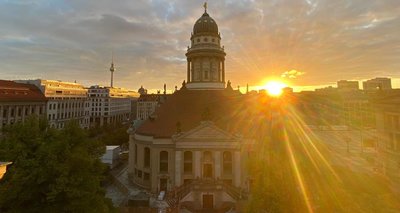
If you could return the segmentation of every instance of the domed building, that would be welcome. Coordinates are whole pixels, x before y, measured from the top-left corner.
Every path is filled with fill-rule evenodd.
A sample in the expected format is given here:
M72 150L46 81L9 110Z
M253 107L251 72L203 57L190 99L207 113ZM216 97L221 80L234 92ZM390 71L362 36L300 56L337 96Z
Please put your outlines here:
M237 90L233 90L229 82L225 84L225 52L221 45L221 36L218 30L218 26L214 19L206 12L196 21L190 38L191 44L187 51L187 80L183 82L182 87L168 98L141 126L130 132L129 151L129 167L128 172L131 181L155 194L165 191L167 203L172 207L179 206L193 211L202 210L228 210L234 208L238 201L246 197L251 180L244 165L252 154L252 147L254 135L257 130L254 120L248 117L259 117L256 111L249 109L246 97Z
M225 89L225 58L226 54L221 46L221 37L218 29L218 25L210 15L205 11L203 15L197 20L193 28L193 32L190 39L191 41L191 46L186 53L187 61L187 89Z

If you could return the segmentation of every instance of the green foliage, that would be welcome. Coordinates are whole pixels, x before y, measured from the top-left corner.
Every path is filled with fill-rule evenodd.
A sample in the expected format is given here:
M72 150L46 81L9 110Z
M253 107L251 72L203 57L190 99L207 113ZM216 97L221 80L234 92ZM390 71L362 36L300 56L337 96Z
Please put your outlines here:
M98 141L89 139L87 135L76 122L71 122L61 131L47 127L45 121L32 117L23 124L16 124L5 129L4 137L0 143L0 160L13 162L0 184L0 206L2 212L108 212L113 211L112 202L104 197L105 193L100 185L106 167L100 162L99 158L105 151L104 145Z
M129 127L130 126L126 125L118 124L120 125L116 125L108 126L106 125L102 127L96 127L89 129L89 136L95 138L97 138L105 144L108 145L121 145L128 142L129 140L129 135L127 131Z

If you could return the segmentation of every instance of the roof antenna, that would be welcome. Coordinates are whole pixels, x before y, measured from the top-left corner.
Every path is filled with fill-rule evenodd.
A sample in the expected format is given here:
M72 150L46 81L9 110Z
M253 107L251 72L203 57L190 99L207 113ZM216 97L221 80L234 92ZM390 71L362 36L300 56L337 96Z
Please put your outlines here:
M112 60L110 69L111 75L111 85L110 85L112 89L113 85L113 79L114 81L113 76L114 72L116 69L114 67L114 54L112 50Z

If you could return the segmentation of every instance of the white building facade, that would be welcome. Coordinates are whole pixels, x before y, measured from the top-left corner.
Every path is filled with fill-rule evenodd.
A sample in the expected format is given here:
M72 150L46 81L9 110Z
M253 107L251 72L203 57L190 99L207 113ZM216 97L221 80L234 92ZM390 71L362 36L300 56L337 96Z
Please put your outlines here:
M89 101L90 113L90 122L91 126L100 126L119 123L121 122L128 121L131 115L132 111L132 105L135 100L139 97L139 93L129 90L121 88L111 87L106 87L95 85L88 88Z
M51 127L57 128L61 128L65 127L66 123L72 120L76 120L82 128L89 128L89 108L87 88L86 90L83 85L76 83L59 81L57 80L48 80L38 79L36 80L22 80L17 82L23 82L36 85L42 92L48 100L46 108L47 118Z

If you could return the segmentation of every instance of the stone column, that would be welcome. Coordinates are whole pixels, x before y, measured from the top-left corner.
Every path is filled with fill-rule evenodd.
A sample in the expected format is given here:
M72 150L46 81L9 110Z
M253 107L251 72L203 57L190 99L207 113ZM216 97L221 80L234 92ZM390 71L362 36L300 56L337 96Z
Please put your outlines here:
M224 59L222 62L222 82L225 82L225 70Z
M200 179L201 177L201 151L195 151L194 154L195 154L194 157L194 164L195 178L199 177Z
M240 187L241 185L241 158L240 160L241 156L240 151L235 151L234 154L234 160L233 164L234 168L234 184L236 187Z
M175 186L180 186L182 183L181 177L182 177L181 171L182 157L182 151L175 151Z
M204 70L203 69L203 63L204 59L202 58L199 59L200 67L200 73L199 71L200 75L199 78L200 76L200 81L203 81Z
M191 73L189 72L191 72L190 67L191 62L188 58L187 63L187 82L190 82L191 76L190 78Z
M214 155L215 159L215 177L216 179L220 179L221 177L221 152L219 151L215 151Z

